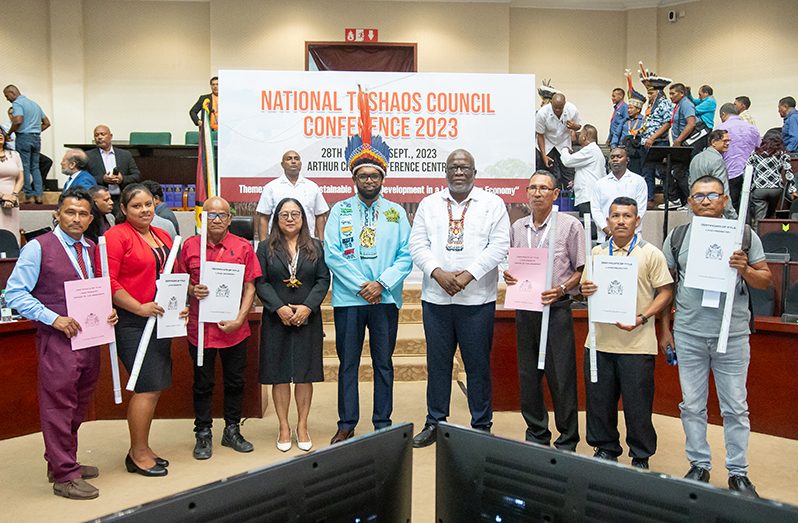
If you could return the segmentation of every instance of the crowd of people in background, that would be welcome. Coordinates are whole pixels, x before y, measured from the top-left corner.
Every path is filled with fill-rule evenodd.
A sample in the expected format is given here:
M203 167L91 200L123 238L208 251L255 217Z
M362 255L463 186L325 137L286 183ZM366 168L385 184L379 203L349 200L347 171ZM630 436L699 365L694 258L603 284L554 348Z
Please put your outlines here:
M595 234L594 255L632 256L640 263L634 325L597 325L598 383L591 382L586 367L587 439L597 458L616 461L623 452L618 431L618 400L623 399L629 452L634 467L647 469L658 444L652 420L654 361L660 348L678 350L689 479L709 481L710 461L706 433L707 374L715 370L726 436L729 488L745 495L758 496L747 474L748 419L745 376L750 352L746 288L765 288L771 279L756 232L728 260L746 284L734 301L735 320L726 357L718 358L719 310L699 307L702 298L683 285L688 243L672 230L661 250L641 237L642 217L656 206L657 180L669 179L663 205L711 218L737 216L745 167L753 166L753 223L773 213L785 194L797 197L788 153L798 152L798 116L792 96L777 102L785 126L760 134L748 112L752 101L742 95L718 108L711 85L702 85L694 98L689 87L645 70L640 73L646 94L634 90L629 72L628 89L614 88L608 137L602 143L596 125L583 123L577 107L547 82L538 91L543 101L534 119L539 167L525 185L531 214L511 224L502 198L476 187L475 157L464 149L453 150L446 160L446 188L422 199L411 225L404 208L381 194L391 155L387 144L369 130L349 138L346 155L356 194L329 207L315 182L301 175L302 161L296 150L282 156L283 175L265 185L257 209L259 246L230 232L231 204L218 196L204 202L208 223L206 259L245 266L240 312L234 320L205 325L203 366L194 365L194 459L207 460L214 454L211 411L215 360L221 359L224 381L224 428L220 444L246 454L255 448L240 430L250 313L256 294L263 306L259 380L271 387L278 423L275 446L285 453L295 444L304 452L314 447L308 428L314 382L323 381L321 306L331 284L338 368L338 421L331 445L352 438L360 420L358 379L366 331L374 374L373 428L392 425L393 363L404 281L415 265L423 275L421 294L428 370L425 425L412 442L418 449L435 443L438 424L449 417L454 352L459 346L468 378L468 405L474 430L492 430L490 355L499 275L509 286L519 283L509 270L499 271L511 248L544 246L554 202L564 188L572 189L579 215L592 215L595 230L587 233L575 217L562 216L550 244L556 249L552 285L540 295L551 308L550 331L554 331L543 372L536 369L542 318L540 312L520 311L516 316L522 414L527 426L524 439L548 446L552 439L541 386L544 374L552 393L558 448L573 451L578 443L576 345L570 308L574 296L595 294L597 286L585 274L585 234ZM114 313L105 320L114 325L120 360L130 373L147 320L165 311L153 298L180 227L157 182L144 180L129 152L113 145L111 128L98 124L93 133L95 147L87 151L68 149L60 163L65 183L58 201L53 231L27 243L8 282L8 302L39 328L40 404L48 470L55 494L74 499L94 499L100 492L85 480L99 476L98 468L77 462L77 433L99 373L98 350L70 351L69 340L81 326L66 313L63 282L100 275L96 241L106 238ZM41 137L51 123L39 106L10 84L3 92L12 105L10 127L0 135L0 226L19 235L18 203L42 201ZM170 463L150 446L150 429L161 392L172 384L171 340L152 338L127 413L130 443L124 459L126 471L150 477L167 476ZM182 243L177 271L189 274L187 305L180 314L188 324L189 351L196 364L199 326L197 305L210 294L200 275L200 238L195 235ZM189 112L196 125L203 110L209 112L211 128L218 125L218 78L212 78L210 94L201 96ZM690 152L667 173L655 146L686 147ZM292 394L297 412L296 427L288 422ZM672 326L669 313L675 300L676 316ZM661 336L656 335L654 317L661 323ZM607 159L599 144L610 146ZM13 134L16 152L7 147Z

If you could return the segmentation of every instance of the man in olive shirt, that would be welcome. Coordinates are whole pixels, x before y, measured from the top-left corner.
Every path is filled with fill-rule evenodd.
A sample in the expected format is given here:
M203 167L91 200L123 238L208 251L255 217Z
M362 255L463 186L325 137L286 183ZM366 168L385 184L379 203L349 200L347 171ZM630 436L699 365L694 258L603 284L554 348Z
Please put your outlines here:
M596 384L590 381L589 356L585 355L587 441L595 450L594 457L615 461L622 453L617 425L618 419L618 401L622 398L627 435L626 439L633 466L645 469L649 467L649 457L656 452L657 437L652 421L652 412L654 392L654 368L657 351L657 343L654 322L649 320L670 303L672 296L672 279L663 253L634 232L640 221L637 211L637 201L628 197L618 197L612 203L607 221L611 232L611 239L592 249L593 256L631 256L637 258L638 265L637 282L636 316L634 325L595 323L598 380ZM606 282L588 281L583 274L582 295L589 296L606 287Z

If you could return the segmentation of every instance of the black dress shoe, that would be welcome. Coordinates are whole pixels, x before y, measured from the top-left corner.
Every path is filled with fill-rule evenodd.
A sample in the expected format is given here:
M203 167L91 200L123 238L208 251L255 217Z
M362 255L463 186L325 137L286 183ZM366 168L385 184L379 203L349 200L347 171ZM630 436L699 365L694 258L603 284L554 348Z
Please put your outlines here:
M193 451L193 455L194 459L201 460L209 459L212 455L212 434L211 430L207 428L204 428L195 433L196 441Z
M146 469L140 467L134 462L129 454L127 454L125 460L126 469L130 473L137 473L144 476L151 477L160 477L165 476L169 473L167 469L157 464L150 468Z
M747 477L743 475L731 475L728 481L729 489L737 492L744 496L754 498L758 498L760 497L756 491L755 487Z
M423 448L431 445L436 442L437 429L437 425L428 425L430 424L424 426L423 430L419 433L413 438L413 448Z
M169 466L169 461L160 457L157 456L154 458L155 464L165 468Z
M631 463L632 467L642 469L648 470L649 468L649 459L647 458L633 458Z
M618 461L617 456L613 455L608 451L601 449L596 449L593 457L596 458L609 461L616 462Z
M354 428L350 429L341 429L339 428L336 433L332 438L330 442L331 445L339 443L352 438L354 435Z
M686 479L707 483L709 482L710 478L710 471L706 469L693 465L688 472L684 477Z

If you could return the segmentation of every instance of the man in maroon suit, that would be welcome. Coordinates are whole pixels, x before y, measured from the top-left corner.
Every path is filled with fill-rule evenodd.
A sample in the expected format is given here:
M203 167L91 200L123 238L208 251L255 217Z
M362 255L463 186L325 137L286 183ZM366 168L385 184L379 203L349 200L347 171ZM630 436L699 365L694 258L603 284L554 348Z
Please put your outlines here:
M64 282L93 277L94 243L84 238L83 233L92 221L91 196L83 189L69 189L60 196L56 213L58 225L55 230L30 241L22 251L7 284L6 295L10 305L23 316L35 322L37 329L38 375L38 393L42 433L44 438L48 477L53 483L54 494L72 499L93 499L99 495L98 489L84 480L100 475L97 467L77 463L77 432L85 416L99 373L100 352L98 346L74 351L69 340L81 330L80 323L67 315ZM114 325L117 319L115 310L107 321Z

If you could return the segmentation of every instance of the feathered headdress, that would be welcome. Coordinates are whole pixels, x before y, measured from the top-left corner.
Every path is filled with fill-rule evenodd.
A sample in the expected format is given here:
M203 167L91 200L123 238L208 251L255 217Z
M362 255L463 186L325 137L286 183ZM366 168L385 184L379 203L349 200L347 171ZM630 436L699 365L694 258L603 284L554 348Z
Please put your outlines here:
M387 172L390 155L390 148L379 135L372 136L372 124L367 93L358 86L358 107L360 114L358 121L359 135L354 135L348 139L345 155L349 170L354 174L357 169L364 166L369 166L378 169L384 176Z
M545 80L545 78L537 91L540 97L545 100L550 100L555 94L559 94L562 92L551 86L551 79Z
M656 89L662 90L672 82L672 79L666 77L660 76L653 72L645 69L641 60L639 63L639 70L640 80L645 84Z

